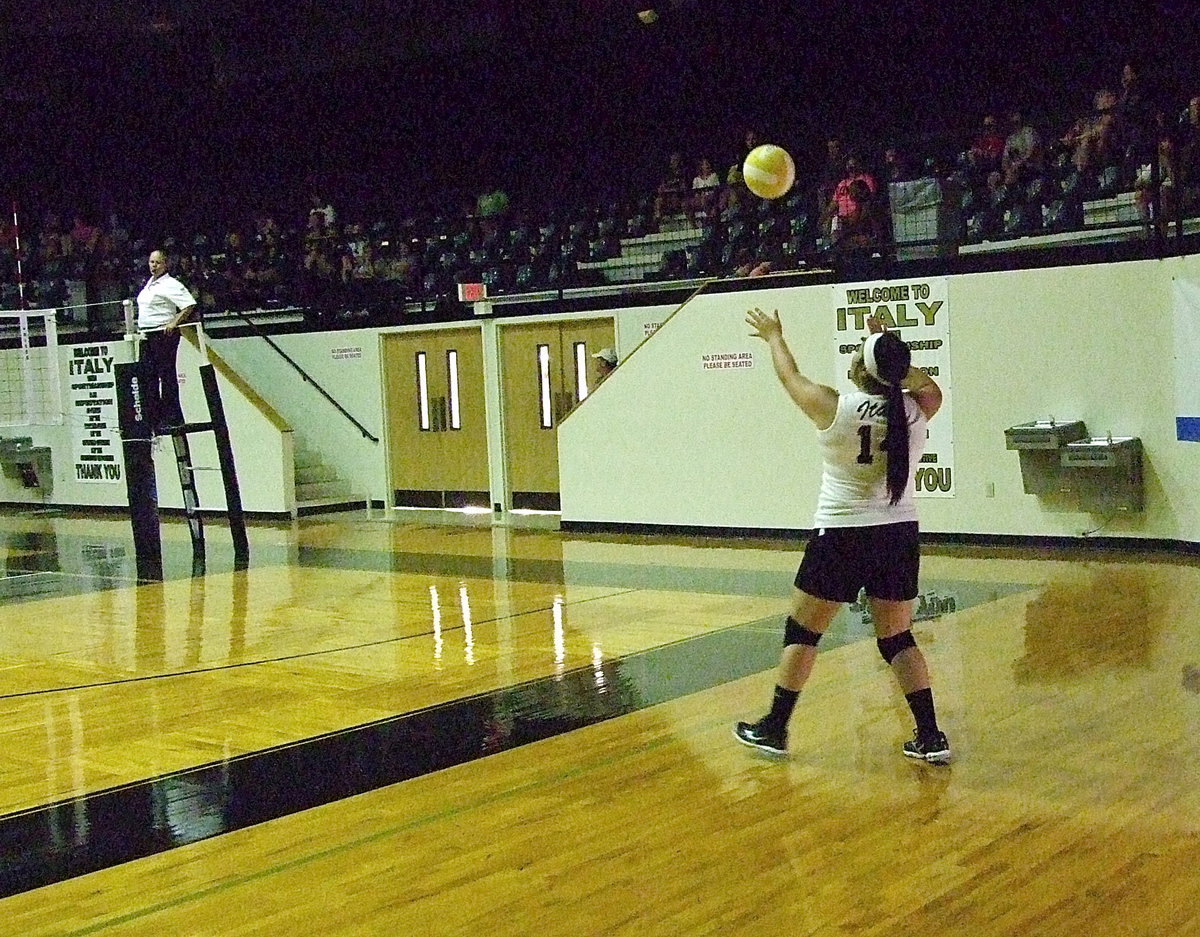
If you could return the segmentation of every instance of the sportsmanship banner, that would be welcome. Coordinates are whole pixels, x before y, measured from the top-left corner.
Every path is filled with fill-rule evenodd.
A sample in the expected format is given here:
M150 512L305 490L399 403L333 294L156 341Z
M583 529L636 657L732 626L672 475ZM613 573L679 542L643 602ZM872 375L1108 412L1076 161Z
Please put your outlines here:
M70 386L69 404L70 422L73 428L74 480L81 483L118 484L122 482L122 463L117 450L117 427L114 360L108 345L74 346L68 366Z
M836 354L838 358L837 379L839 392L855 389L848 376L851 357L868 334L866 318L876 315L889 331L896 331L911 348L913 365L935 379L944 392L943 403L935 419L929 423L924 454L915 473L917 497L954 497L951 381L947 277L936 278L840 284L833 287Z
M1184 280L1174 280L1175 396L1176 434L1179 441L1200 442L1200 285Z

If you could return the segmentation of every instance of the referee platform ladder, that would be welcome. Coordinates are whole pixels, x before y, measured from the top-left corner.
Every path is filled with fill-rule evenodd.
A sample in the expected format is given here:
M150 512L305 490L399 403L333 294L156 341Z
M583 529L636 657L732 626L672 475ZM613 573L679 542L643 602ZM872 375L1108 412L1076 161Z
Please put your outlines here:
M180 328L195 328L202 363L199 370L209 416L207 421L185 423L165 431L171 439L193 551L193 574L203 573L205 558L204 530L196 476L203 471L221 472L236 569L248 565L249 551L243 509L225 413L214 367L209 360L203 327L198 323L183 324ZM138 578L144 580L162 580L162 553L156 480L153 456L153 433L143 408L143 390L150 378L138 363L116 365L118 417L126 468L125 474L134 539ZM188 437L202 433L213 433L218 460L218 466L196 466L193 461Z

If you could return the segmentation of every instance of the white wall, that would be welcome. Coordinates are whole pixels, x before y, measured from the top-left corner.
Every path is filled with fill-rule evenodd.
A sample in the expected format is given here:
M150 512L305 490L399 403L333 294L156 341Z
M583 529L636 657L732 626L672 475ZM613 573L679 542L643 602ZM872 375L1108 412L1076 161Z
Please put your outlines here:
M289 513L294 507L294 490L291 429L274 421L235 384L225 379L218 370L218 383L227 417L244 510L252 512ZM128 497L124 477L103 483L80 482L75 475L76 440L85 433L81 409L72 406L70 365L78 346L62 345L59 356L62 400L65 413L63 423L55 425L4 428L0 434L6 437L31 436L34 445L51 448L52 484L39 489L25 489L17 478L0 474L0 501L95 507L127 507ZM180 346L177 365L181 380L181 400L188 421L207 421L208 413L198 370L201 361L198 350L185 340ZM182 507L182 495L171 444L164 438L155 449L156 478L160 505L169 508ZM200 505L205 510L224 511L226 504L219 471L208 471L197 474ZM194 434L189 438L194 465L215 467L218 463L211 434ZM113 365L131 360L129 346L123 341L108 342L104 358L111 358ZM106 431L123 473L124 469L114 406Z
M1116 515L1103 534L1200 542L1200 502L1193 490L1200 473L1200 445L1175 441L1171 277L1200 278L1200 258L1192 258L965 275L949 280L956 490L953 498L921 498L920 509L925 530L956 533L1073 536L1096 526L1099 518L1024 494L1017 452L1005 449L1005 428L1035 419L1083 419L1091 433L1139 436L1145 448L1146 508L1142 513ZM563 520L573 521L742 527L810 528L820 470L813 429L777 384L765 345L749 336L743 319L747 307L778 308L801 371L824 383L835 384L836 332L829 285L698 296L686 305L563 424L559 434ZM746 351L753 355L753 368L704 373L698 365L702 354Z
M379 330L362 330L274 335L270 339L320 384L334 399L380 440L377 444L367 438L259 336L213 339L213 346L296 431L296 448L313 450L349 484L352 496L380 499L387 492Z
M1200 473L1200 445L1175 442L1171 278L1200 281L1200 258L960 275L948 279L951 336L950 425L954 445L955 497L920 499L923 528L944 533L1077 536L1103 519L1023 492L1018 454L1005 448L1004 429L1036 418L1083 419L1092 433L1139 436L1145 447L1146 509L1111 519L1101 534L1200 542L1200 502L1193 490ZM747 307L779 308L800 368L817 380L834 384L839 366L832 301L838 287L797 285L698 296L672 315L671 307L637 307L614 312L576 313L562 318L614 316L621 367L563 422L559 436L563 519L569 521L745 528L808 528L811 521L820 469L812 427L787 398L773 375L765 346L750 337L743 320ZM380 329L274 336L276 342L382 441L369 442L259 337L218 339L212 345L347 482L358 497L384 498L387 485L380 355ZM247 510L285 510L290 488L290 436L222 383ZM71 438L65 426L28 432L55 448L54 504L125 505L124 485L77 485L70 476ZM702 371L703 354L749 352L754 367L724 371ZM185 350L181 356L186 410L192 416L200 387ZM489 407L489 448L493 462L503 457L500 413ZM163 504L174 505L178 483L168 460L159 469ZM0 477L0 500L35 501L14 479ZM220 491L202 487L202 504L224 504ZM644 342L648 326L664 322L662 329ZM201 485L220 486L215 473Z
M243 509L249 512L293 514L295 506L293 435L291 427L265 413L258 402L248 398L236 385L225 379L217 368L218 385L229 431ZM195 475L200 506L207 510L225 511L226 501L219 467L214 434L206 432L188 435L192 464L206 468ZM184 340L177 355L181 402L186 419L191 422L208 420L208 410L198 369L202 362L199 350ZM160 507L180 508L184 505L171 442L163 438L154 454Z

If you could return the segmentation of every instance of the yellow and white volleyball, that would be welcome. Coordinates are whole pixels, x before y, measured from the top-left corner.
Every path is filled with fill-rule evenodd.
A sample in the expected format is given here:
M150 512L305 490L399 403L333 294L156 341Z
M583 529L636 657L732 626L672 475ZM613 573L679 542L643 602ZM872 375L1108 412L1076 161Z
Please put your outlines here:
M743 165L743 177L748 188L756 195L765 199L776 199L787 193L793 185L795 178L795 165L789 153L780 147L772 144L763 144L753 149L747 156Z

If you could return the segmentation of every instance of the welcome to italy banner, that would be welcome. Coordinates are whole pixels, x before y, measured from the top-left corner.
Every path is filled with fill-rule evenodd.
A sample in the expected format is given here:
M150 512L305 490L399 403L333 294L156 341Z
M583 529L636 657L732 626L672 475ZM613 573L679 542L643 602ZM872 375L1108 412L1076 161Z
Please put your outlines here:
M839 356L838 389L844 391L853 389L849 377L849 359L867 334L866 317L876 315L889 330L897 331L911 349L913 365L934 377L944 392L943 404L935 419L929 423L924 454L916 471L916 493L918 497L953 497L955 492L950 361L950 324L947 277L936 277L905 280L868 282L833 286L833 314L836 329L835 352Z

